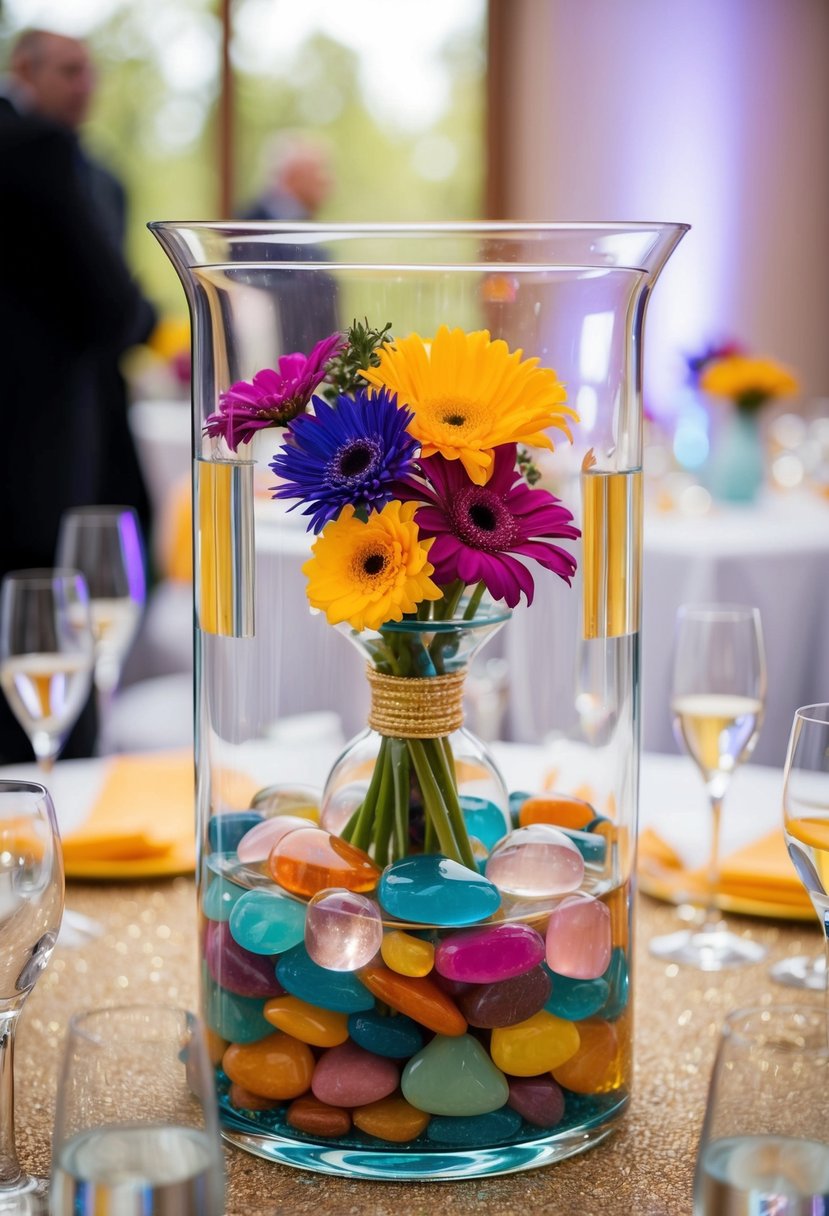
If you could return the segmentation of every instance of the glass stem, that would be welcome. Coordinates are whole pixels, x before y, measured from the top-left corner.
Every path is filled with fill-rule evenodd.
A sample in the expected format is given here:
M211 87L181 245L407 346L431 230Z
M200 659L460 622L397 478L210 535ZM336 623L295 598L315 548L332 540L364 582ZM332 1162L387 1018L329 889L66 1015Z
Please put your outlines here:
M722 796L716 796L710 793L711 817L711 842L707 872L707 901L702 932L713 931L720 922L720 917L716 902L720 875L719 852L722 802Z
M14 1059L14 1037L19 1010L0 1012L0 1196L4 1187L10 1187L19 1181L22 1175L15 1148L13 1063Z

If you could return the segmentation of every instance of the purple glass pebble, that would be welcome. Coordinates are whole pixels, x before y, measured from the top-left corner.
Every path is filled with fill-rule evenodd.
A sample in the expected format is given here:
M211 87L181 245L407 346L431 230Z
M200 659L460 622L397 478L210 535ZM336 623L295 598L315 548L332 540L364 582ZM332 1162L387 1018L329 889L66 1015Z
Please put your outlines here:
M210 975L223 989L240 996L255 998L265 998L283 995L284 989L276 978L274 961L268 956L254 954L241 946L232 938L229 923L209 921L206 930L205 959Z
M252 864L266 861L273 846L291 831L309 827L309 819L296 816L284 815L266 819L250 829L240 841L237 847L237 856L239 861L246 864Z
M382 944L383 930L381 915L377 904L367 896L344 889L330 888L317 893L308 904L305 926L305 947L312 961L329 970L341 972L350 972L366 965L375 957Z
M495 983L468 988L457 997L457 1003L470 1026L485 1029L503 1028L525 1021L543 1008L551 995L552 983L549 972L540 965L518 976Z
M479 984L493 983L511 978L531 970L544 960L544 940L534 928L519 924L496 924L453 934L442 941L435 952L435 970L448 979Z
M546 939L546 961L553 971L573 979L591 980L602 976L610 963L612 944L611 917L608 906L589 894L576 894L563 899L550 916Z
M548 824L536 824L510 832L493 850L486 865L486 877L503 892L527 898L537 898L563 895L578 890L584 877L584 859L575 844L562 832Z
M552 1128L560 1122L564 1114L565 1100L561 1088L548 1074L531 1077L508 1077L509 1091L508 1105L520 1114L525 1121L543 1128Z

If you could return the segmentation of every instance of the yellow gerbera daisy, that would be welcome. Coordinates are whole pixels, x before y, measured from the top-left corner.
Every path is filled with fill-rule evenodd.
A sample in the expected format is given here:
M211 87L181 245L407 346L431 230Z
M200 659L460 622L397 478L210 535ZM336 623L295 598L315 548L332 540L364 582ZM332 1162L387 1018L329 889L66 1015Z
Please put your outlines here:
M308 580L305 592L312 607L324 610L331 625L347 621L355 630L378 629L388 622L401 620L404 613L414 612L422 600L440 600L443 591L429 578L435 568L426 560L434 538L421 540L413 517L420 504L415 502L401 503L395 499L378 512L371 512L366 523L355 517L355 508L348 503L337 519L327 524L312 549L313 556L301 567Z
M494 447L508 442L550 448L554 445L545 430L556 427L572 439L567 419L579 420L577 414L565 405L566 391L553 370L539 367L537 358L522 360L522 350L511 351L502 339L491 340L488 330L469 332L442 326L430 342L415 333L379 347L379 366L362 370L361 375L375 387L385 387L397 394L397 404L414 412L409 429L422 445L423 458L439 453L449 460L459 459L473 483L484 484L491 473Z
M794 395L799 389L798 380L788 368L769 358L734 355L713 361L706 366L700 378L700 387L713 395L730 398L744 406L757 406L772 398Z

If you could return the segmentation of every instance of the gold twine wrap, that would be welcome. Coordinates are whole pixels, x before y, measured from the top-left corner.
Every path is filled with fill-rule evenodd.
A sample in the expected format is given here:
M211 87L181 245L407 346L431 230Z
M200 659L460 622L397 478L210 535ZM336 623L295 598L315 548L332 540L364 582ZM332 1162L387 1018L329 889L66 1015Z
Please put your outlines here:
M460 728L463 722L463 690L465 671L461 670L438 676L422 678L392 676L380 673L369 665L367 671L371 692L371 705L368 719L369 725L381 735L389 737L425 739L443 737Z

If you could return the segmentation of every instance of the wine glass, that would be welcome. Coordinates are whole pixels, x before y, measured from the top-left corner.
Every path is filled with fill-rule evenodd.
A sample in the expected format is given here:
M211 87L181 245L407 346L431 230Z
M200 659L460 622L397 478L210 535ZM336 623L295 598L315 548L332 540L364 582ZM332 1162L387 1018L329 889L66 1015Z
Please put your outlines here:
M75 569L45 569L14 572L4 578L0 595L0 684L13 712L29 738L39 766L44 773L50 772L89 694L92 678L94 644L91 628L88 591L83 576Z
M64 887L62 856L54 809L48 791L41 784L19 781L0 781L0 1213L42 1211L48 1183L22 1172L15 1149L13 1055L16 1025L25 1001L51 955L61 922Z
M732 1012L725 1020L714 1066L695 1171L694 1216L709 1216L713 1213L766 1213L772 1216L815 1216L829 1212L829 1051L825 1013L819 1006L765 1005Z
M132 508L121 506L92 506L73 509L63 514L60 525L57 550L57 563L81 570L89 588L92 628L95 639L94 681L98 698L100 729L104 723L109 702L119 682L123 663L136 634L145 600L146 586L143 547L138 517Z
M829 949L829 786L829 704L820 703L796 709L793 721L784 768L783 796L784 828L789 854L798 875L811 899ZM826 987L826 956L821 959L786 960L772 970L774 978L791 985L820 989ZM797 985L798 972L803 981Z
M717 914L716 901L719 876L719 842L722 802L735 768L753 752L762 719L766 688L765 660L759 611L752 606L716 605L682 605L677 616L671 701L675 735L702 773L711 808L711 843L707 879L707 903L704 923L700 929L687 929L651 940L650 950L656 957L710 971L758 961L766 954L763 947L726 929Z
M51 1209L53 1216L72 1216L80 1212L174 1213L178 1216L219 1216L224 1210L224 1180L216 1094L202 1026L198 1018L186 1010L156 1005L136 1005L101 1009L76 1015L69 1024L60 1080L53 1143Z

